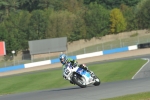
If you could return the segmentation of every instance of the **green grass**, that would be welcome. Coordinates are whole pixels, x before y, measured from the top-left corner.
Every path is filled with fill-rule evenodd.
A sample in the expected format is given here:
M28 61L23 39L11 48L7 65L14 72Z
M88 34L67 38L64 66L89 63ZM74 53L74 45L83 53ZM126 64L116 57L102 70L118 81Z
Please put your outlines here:
M73 86L72 84L62 78L62 71L61 69L57 69L55 70L49 70L38 72L31 73L27 74L22 74L13 76L5 77L1 77L0 80L0 95L7 94L17 93L24 92L34 91L39 90L50 89L66 87ZM135 60L125 60L117 62L108 63L104 64L100 64L89 66L89 70L90 69L95 72L96 75L100 78L102 83L107 82L122 80L131 79L132 77L140 68L146 61L147 60L137 59Z
M143 92L145 93L141 93L129 95L122 96L113 98L103 99L104 100L150 100L150 92Z
M146 61L144 60L138 59L135 59L131 60L125 60L117 62L108 63L106 64L94 65L89 68L92 70L101 78L102 82L108 82L122 80L131 79L133 75L137 72Z

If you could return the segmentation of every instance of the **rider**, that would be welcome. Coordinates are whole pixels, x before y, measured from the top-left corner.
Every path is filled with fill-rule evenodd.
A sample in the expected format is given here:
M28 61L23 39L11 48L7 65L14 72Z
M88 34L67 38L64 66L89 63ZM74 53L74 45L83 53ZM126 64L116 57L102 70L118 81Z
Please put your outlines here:
M61 63L62 63L63 67L62 65L64 71L64 69L66 64L69 63L71 63L75 68L78 64L79 63L75 60L70 58L66 58L68 57L64 54L61 54L59 58ZM93 73L93 72L88 70L88 67L84 64L80 64L79 67L84 69L91 73L92 75ZM63 75L63 77L64 77L64 76Z

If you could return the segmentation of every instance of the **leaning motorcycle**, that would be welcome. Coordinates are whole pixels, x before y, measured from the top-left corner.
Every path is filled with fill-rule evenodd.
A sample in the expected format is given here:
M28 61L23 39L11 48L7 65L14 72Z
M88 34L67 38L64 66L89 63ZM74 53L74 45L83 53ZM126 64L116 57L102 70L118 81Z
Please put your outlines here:
M77 66L75 66L75 67L70 64L72 63L68 63L68 65L67 63L64 69L63 75L66 80L68 80L74 84L78 85L79 87L84 88L88 85L93 84L95 86L99 86L100 84L100 80L93 72L92 76L91 73L84 69Z

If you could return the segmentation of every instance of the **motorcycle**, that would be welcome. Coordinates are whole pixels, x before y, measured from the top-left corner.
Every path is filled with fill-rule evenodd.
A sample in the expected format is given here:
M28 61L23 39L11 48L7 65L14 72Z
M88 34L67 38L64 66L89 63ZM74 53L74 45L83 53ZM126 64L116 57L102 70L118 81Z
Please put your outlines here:
M75 66L75 68L72 64L71 66L71 63L67 63L69 64L66 64L64 70L63 75L65 79L70 81L72 83L79 86L79 87L83 88L87 87L87 85L93 84L95 86L99 86L100 84L101 83L99 78L98 78L93 72L91 76L91 73L84 69L79 67L80 66Z

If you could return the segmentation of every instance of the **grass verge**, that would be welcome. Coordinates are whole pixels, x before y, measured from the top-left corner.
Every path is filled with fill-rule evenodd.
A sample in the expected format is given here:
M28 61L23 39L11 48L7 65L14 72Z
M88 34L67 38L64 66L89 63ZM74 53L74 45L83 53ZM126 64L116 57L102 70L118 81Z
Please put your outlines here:
M136 94L128 95L118 97L106 99L102 99L105 100L150 100L150 92L143 92L145 93L140 93Z
M5 77L1 77L0 80L0 95L16 93L26 92L40 90L49 89L60 88L64 87L73 86L70 83L62 78L62 70L60 69L56 69L58 70L50 70L39 72L27 74L22 74L13 76ZM146 60L138 59L134 59L132 60L125 60L117 62L106 63L104 64L100 64L89 66L89 69L95 72L95 73L101 80L101 82L108 82L122 80L131 79L133 75L137 72L144 63L146 63Z

